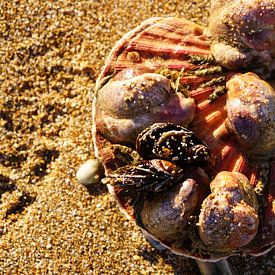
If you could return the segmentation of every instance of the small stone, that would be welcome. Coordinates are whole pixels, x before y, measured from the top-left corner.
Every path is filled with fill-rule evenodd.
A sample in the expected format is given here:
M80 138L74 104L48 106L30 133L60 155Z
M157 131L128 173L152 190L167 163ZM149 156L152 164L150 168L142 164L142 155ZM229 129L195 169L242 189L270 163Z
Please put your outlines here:
M80 183L87 185L99 182L103 173L103 168L101 164L98 159L90 159L81 165L76 174L76 176Z

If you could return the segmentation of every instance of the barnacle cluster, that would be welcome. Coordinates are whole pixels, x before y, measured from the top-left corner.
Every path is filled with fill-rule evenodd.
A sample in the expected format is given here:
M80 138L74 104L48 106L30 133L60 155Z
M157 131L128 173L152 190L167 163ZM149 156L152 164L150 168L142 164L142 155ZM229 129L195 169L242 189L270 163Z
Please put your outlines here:
M238 69L250 65L256 58L265 57L260 61L263 66L272 63L274 47L274 19L265 11L274 11L273 1L266 1L259 7L259 1L240 1L243 8L239 8L235 0L227 1L213 1L209 27L207 31L201 27L186 20L177 18L152 18L124 37L111 54L102 76L111 75L102 85L98 85L94 118L96 127L95 140L100 148L100 156L105 166L106 176L104 180L124 212L131 216L142 229L176 253L194 257L214 260L236 253L249 253L258 254L271 248L274 244L272 221L274 214L274 173L275 129L275 95L274 86L254 73L238 73L224 69ZM262 36L255 36L245 31L243 19L247 16L253 19L250 23L255 27L254 16L258 14L258 9L262 11L258 21L262 27ZM123 161L114 154L113 146L123 146L138 155L137 161ZM233 28L241 19L240 30ZM261 181L261 192L255 193L254 188L258 189ZM263 76L267 80L270 76L270 72ZM257 45L257 38L262 45ZM234 14L234 9L240 12ZM232 11L227 9L232 6Z

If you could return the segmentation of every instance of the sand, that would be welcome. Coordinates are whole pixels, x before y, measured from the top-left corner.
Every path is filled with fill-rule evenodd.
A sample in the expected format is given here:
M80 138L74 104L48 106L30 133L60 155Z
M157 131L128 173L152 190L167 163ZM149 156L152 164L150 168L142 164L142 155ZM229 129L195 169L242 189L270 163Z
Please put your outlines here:
M108 193L106 187L101 184L95 184L87 188L79 183L75 176L78 166L93 156L91 132L91 103L95 82L106 57L112 46L121 36L147 18L154 16L183 16L206 25L209 1L145 1L103 1L71 0L55 1L25 0L19 1L1 0L0 5L0 125L1 132L0 140L0 274L198 274L199 270L195 261L173 255L167 251L160 253L150 246L137 227L122 215ZM230 259L240 274L270 274L275 271L275 252L259 257L234 257Z

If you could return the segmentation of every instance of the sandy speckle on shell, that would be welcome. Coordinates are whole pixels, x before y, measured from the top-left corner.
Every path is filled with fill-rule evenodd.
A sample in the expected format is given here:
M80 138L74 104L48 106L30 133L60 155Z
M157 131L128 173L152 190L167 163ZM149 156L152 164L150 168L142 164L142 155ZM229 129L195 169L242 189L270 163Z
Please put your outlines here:
M95 184L87 188L81 185L75 177L76 169L84 162L93 156L91 129L91 102L95 81L106 57L114 43L126 32L136 26L147 17L179 15L206 24L208 1L191 0L179 1L118 1L88 1L84 0L74 1L25 0L19 1L1 0L0 5L0 126L1 130L0 141L0 274L198 274L198 269L194 261L172 255L168 252L157 253L146 241L137 227L122 216L105 187L100 184ZM268 274L274 272L274 252L258 258L250 257L232 259L236 268L244 274Z

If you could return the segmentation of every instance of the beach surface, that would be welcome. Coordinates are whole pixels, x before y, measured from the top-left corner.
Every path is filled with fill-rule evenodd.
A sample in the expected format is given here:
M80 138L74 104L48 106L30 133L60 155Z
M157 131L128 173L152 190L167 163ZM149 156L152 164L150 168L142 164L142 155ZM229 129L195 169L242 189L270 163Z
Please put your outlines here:
M190 0L180 1L125 1L120 0L108 1L85 0L73 1L25 0L19 1L1 0L0 5L0 191L0 274L199 274L199 270L195 261L187 258L176 256L167 251L159 252L148 243L134 223L126 219L119 211L104 185L96 184L86 187L80 184L76 178L76 171L82 163L93 157L93 150L91 130L92 101L95 82L107 56L113 45L125 33L135 27L145 19L156 16L172 16L185 17L195 22L206 25L208 15L209 1ZM231 257L230 260L239 274L275 274L275 253L271 252L261 257Z

